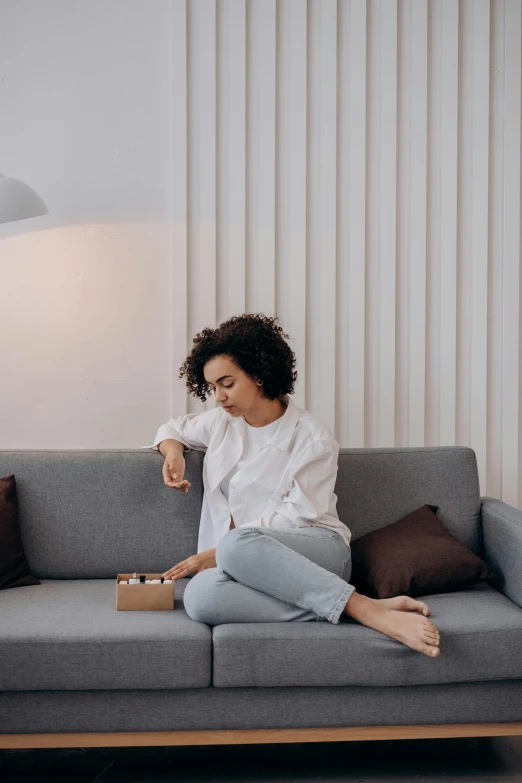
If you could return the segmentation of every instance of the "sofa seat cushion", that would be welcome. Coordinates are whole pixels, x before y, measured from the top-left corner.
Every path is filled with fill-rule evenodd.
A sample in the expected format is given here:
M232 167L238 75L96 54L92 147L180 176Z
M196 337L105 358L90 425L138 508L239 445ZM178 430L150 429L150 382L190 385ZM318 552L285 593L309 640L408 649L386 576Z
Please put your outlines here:
M431 611L430 618L440 632L440 657L431 658L351 618L335 625L324 620L286 623L241 623L214 625L213 630L213 683L214 687L347 686L400 686L515 679L522 679L522 609L487 583L479 583L461 591L423 596Z
M173 611L116 611L115 579L42 580L40 585L5 590L0 593L0 690L15 691L57 689L163 689L208 687L211 681L212 638L210 627L190 619L183 607L182 596L188 579L180 579L175 584L175 607Z

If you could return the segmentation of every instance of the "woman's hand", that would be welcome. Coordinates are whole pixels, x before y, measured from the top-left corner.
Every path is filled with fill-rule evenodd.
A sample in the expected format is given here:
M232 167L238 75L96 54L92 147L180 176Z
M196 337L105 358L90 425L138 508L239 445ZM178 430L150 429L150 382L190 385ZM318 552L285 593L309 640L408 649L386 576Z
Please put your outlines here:
M191 485L188 480L184 480L185 464L185 460L182 455L175 451L169 451L165 459L162 470L163 480L166 486L175 488L180 491L188 492L188 489Z
M216 549L211 549L192 556L185 560L174 566L166 572L162 574L163 577L175 580L195 574L205 569L217 567L215 556Z

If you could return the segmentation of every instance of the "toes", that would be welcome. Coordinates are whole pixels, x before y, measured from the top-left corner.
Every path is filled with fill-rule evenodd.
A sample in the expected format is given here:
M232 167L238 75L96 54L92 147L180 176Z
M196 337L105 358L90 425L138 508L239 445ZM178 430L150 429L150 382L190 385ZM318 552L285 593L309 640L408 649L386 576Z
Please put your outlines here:
M430 657L439 657L440 655L440 650L439 648L432 645L427 644L422 646L424 647L423 652L426 654Z
M432 613L428 606L425 602L416 600L409 597L403 596L406 598L408 609L418 612L425 616L428 616Z
M423 633L423 640L427 645L440 646L440 638L436 636L433 636L427 633Z

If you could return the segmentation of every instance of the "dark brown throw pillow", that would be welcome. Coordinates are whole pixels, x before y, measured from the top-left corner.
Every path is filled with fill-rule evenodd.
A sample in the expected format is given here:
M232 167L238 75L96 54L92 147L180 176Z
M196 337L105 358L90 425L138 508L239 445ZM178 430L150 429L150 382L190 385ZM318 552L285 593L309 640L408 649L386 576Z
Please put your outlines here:
M426 504L397 521L380 529L369 532L351 543L352 572L349 581L360 593L372 598L384 599L404 595L414 597L460 590L479 582L498 578L483 560L464 546L453 536L436 515L438 507Z
M18 504L15 475L8 475L0 479L0 589L42 584L31 572L24 551L21 536L18 513Z

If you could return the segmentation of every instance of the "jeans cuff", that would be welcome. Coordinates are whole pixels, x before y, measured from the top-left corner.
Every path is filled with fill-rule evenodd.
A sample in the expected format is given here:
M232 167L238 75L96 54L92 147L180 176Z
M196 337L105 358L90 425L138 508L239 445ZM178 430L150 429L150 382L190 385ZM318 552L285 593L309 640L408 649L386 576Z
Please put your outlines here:
M355 586L348 584L336 605L329 619L334 625L340 623L340 617L348 600L355 590Z

